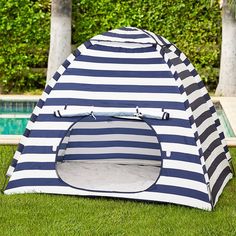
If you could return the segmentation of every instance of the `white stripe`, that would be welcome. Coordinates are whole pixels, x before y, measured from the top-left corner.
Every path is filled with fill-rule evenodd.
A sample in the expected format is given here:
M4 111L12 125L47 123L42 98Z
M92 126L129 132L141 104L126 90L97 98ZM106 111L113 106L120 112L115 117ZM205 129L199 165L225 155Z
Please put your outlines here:
M140 43L156 43L155 40L149 37L150 38L144 38L130 39L117 37L113 37L101 35L98 35L94 37L90 40L99 40L110 41L123 42Z
M112 128L126 128L137 129L150 130L151 128L144 122L136 122L132 120L129 122L125 120L124 121L120 121L100 122L77 122L73 127L74 129L78 128L83 129L92 129L97 128L95 129ZM68 130L71 125L74 122L65 122L61 121L63 122L35 122L33 126L32 125L31 130ZM55 141L49 137L50 143L54 143ZM35 142L34 140L36 139L32 138L32 140L28 142Z
M104 135L72 135L70 136L70 140L71 142L80 140L85 142L88 141L110 141L129 141L131 140L135 142L142 142L157 143L157 139L156 136L137 135L133 135L117 134L106 134Z
M104 46L117 47L133 49L138 48L145 48L153 46L153 44L149 43L145 44L135 43L117 42L100 41L98 41L91 39L91 43L94 45L100 45Z
M84 76L64 75L62 75L59 80L58 83L76 83L87 84L91 84L96 85L94 84L109 85L135 85L156 86L168 86L172 87L173 86L178 86L173 78L144 78L138 78L132 77L134 78L114 77L102 77Z
M62 65L58 68L57 73L62 74L63 74L66 69L64 69L66 68Z
M57 82L55 79L51 78L48 82L47 84L51 87L54 87Z
M44 138L39 138L29 137L25 140L20 142L23 143L23 141L25 146L29 145L30 147L30 145L35 146L51 146L58 145L60 143L61 139L62 138L48 138L50 137ZM58 126L57 129L54 130L58 130Z
M18 159L18 163L31 162L55 162L55 160L56 154L35 154L31 153L33 154L22 154L19 160Z
M186 179L173 177L161 176L158 180L156 184L158 184L170 186L176 186L189 189L200 191L206 194L208 194L207 187L205 183L198 182L193 180Z
M11 166L10 165L7 171L6 176L11 177L14 172L14 170L15 168Z
M155 126L154 124L153 128L155 129L156 133L160 135L160 134L169 135L181 135L187 137L194 137L193 130L191 128L187 128L172 126Z
M152 192L146 192L146 191L138 193L131 194L113 193L92 192L80 190L78 189L72 188L68 186L67 187L61 186L23 186L25 187L20 187L7 190L5 190L4 194L23 193L45 193L62 194L88 196L100 196L113 197L133 199L146 200L159 201L163 202L179 204L198 208L206 210L212 210L211 204L194 198L183 196L173 194L169 194Z
M55 170L24 170L20 171L15 171L11 178L10 177L10 181L21 179L30 178L58 178L58 177Z
M60 91L58 90L56 91L52 90L48 97L49 98L78 98L85 99L116 100L120 100L141 101L161 101L170 102L168 101L174 102L172 101L179 102L184 102L183 97L178 94L157 93L142 93L110 92L94 92L82 91L64 90Z
M91 48L92 49L87 49L83 51L85 52L80 54L84 55L91 56L101 57L116 58L127 58L127 53L116 52L102 51L98 50L94 50ZM155 51L153 52L148 52L136 53L132 53L132 58L153 58L157 57L161 58L161 56L159 52Z
M20 159L18 158L22 155L21 154L18 150L16 150L14 155L13 158L13 159L18 160Z
M184 86L184 88L186 88L194 83L195 83L194 78L191 76L188 77L183 80L182 81L182 82Z
M71 63L75 58L76 57L72 54L71 54L67 57L67 61L69 61Z
M134 31L132 30L126 30L128 31L124 30L117 29L109 31L110 32L118 34L121 34L132 35L135 34L133 35L140 34L144 34L144 32L138 29ZM137 28L133 28L131 29L135 29Z
M43 91L42 95L41 95L40 99L45 102L47 98L48 94L47 93Z
M70 155L71 154L109 154L114 153L131 154L138 154L147 155L160 156L160 150L158 149L140 148L128 147L103 147L99 148L67 148L66 150L66 154Z
M187 70L186 65L185 64L181 62L181 64L178 64L174 66L176 71L179 73L180 73Z
M65 130L69 129L70 125L74 122L36 122L32 125L31 130Z
M80 69L99 70L103 70L110 71L108 70L117 71L161 71L169 71L169 66L168 68L167 64L141 64L143 65L137 64L125 64L105 63L101 63L89 62L79 61L75 61L68 67L71 68Z
M44 105L42 108L40 108L37 106L36 105L33 111L33 115L34 113L37 117L38 116L42 109L43 107L44 109Z
M163 168L167 168L183 170L203 174L203 170L201 164L193 163L182 161L175 160L171 160L171 156L170 159L164 159L163 162Z
M184 144L173 143L169 143L161 142L162 149L166 151L175 152L180 152L189 154L198 155L199 155L197 146L188 145Z

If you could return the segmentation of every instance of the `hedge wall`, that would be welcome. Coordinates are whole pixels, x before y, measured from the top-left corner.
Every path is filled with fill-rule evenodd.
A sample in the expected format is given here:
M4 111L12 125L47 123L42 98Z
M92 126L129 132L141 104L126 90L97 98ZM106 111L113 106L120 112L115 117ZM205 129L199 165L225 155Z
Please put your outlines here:
M124 26L134 26L149 30L165 37L169 40L177 45L190 59L195 66L210 89L214 89L218 78L221 26L220 12L217 4L210 6L210 1L200 0L179 0L178 2L171 0L160 1L152 0L73 0L72 43L78 46L85 41L95 35L108 30ZM39 88L43 88L45 81L45 73L31 68L42 68L47 66L47 61L49 42L50 8L50 0L36 0L32 1L28 0L1 0L0 7L0 14L2 19L0 23L0 78L4 92L19 92Z

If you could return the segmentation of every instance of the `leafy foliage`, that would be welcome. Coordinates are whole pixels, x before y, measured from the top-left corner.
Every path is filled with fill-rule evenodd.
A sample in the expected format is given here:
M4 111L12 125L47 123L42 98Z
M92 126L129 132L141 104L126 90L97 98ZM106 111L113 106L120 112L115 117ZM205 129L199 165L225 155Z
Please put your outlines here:
M125 26L134 26L154 32L165 37L170 41L176 44L190 59L210 89L214 89L216 85L218 77L221 27L220 12L217 2L211 6L210 1L198 0L200 1L190 0L191 1L180 0L177 2L170 0L161 1L151 0L116 0L112 1L108 0L73 0L73 8L72 43L78 46L93 36L109 30ZM0 28L0 81L5 92L18 92L43 87L45 82L45 74L37 70L31 70L31 68L47 67L47 61L49 42L50 8L50 0L20 0L16 1L12 0L1 0L0 5L0 13L1 17Z
M44 1L40 1L20 0L16 1L12 0L1 0L0 5L0 13L1 17L0 30L0 81L4 91L7 92L13 91L30 90L39 87L43 88L44 84L44 79L41 73L35 72L30 69L32 67L46 67L49 41L49 23L50 16L48 3Z

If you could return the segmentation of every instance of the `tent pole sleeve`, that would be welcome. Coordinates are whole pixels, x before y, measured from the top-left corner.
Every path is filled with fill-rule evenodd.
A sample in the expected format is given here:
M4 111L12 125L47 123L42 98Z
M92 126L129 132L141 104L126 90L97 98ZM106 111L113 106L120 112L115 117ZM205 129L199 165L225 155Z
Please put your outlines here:
M121 116L127 117L131 117L146 118L151 119L168 120L170 117L169 113L162 110L148 112L142 111L143 110L138 108L134 109L130 109L130 111L126 110L128 109L122 111L122 108L121 110L117 109L117 111L113 109L110 111L103 111L100 109L92 108L94 109L90 109L84 110L86 109L81 109L81 111L77 111L68 109L57 110L53 112L56 117L80 117L92 115L93 117L104 116L112 116L123 117Z

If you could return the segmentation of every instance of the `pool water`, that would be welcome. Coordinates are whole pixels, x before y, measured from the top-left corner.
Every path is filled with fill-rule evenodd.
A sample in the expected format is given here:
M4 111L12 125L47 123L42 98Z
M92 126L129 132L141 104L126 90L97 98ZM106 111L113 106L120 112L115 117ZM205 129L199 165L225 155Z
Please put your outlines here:
M214 103L216 110L217 114L223 129L224 133L225 136L228 137L235 137L235 135L231 126L224 111L221 106L220 103L216 103L215 105Z
M26 125L27 125L28 121L29 118L0 118L0 134L9 135L22 135L24 133Z
M22 135L24 132L29 119L32 112L37 102L33 101L0 101L0 135Z
M28 102L20 102L4 101L0 101L0 135L10 135L8 134L15 135L21 135L25 132L25 128L32 112L36 104L36 102L26 101ZM226 137L235 137L235 135L223 110L220 104L221 103L216 103L215 105L214 103L217 113L217 114L223 127L224 133Z

